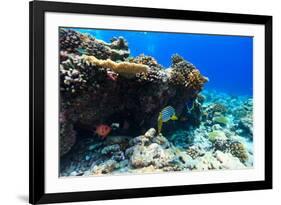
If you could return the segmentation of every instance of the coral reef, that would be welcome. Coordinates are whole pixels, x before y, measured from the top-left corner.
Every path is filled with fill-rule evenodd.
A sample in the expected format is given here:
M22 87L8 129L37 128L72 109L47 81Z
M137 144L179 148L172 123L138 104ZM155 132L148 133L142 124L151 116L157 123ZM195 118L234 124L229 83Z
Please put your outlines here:
M193 65L189 63L178 55L173 57L172 69L164 69L153 57L141 55L137 57L122 56L116 57L113 53L124 51L129 49L128 44L125 39L121 37L113 39L111 43L106 43L93 37L68 29L60 29L60 97L61 101L60 112L67 112L69 121L72 127L93 132L96 126L103 124L111 125L113 123L117 123L121 128L111 134L133 134L138 135L143 133L148 129L152 127L157 127L157 120L160 110L169 105L175 108L177 116L182 117L186 116L184 104L188 101L194 101L202 87L206 80ZM185 83L174 87L173 80L169 78L170 72L175 73L183 73L185 78ZM194 121L200 121L196 118L201 114L194 110ZM65 147L71 146L65 150L70 150L72 144L68 143ZM190 78L190 75L197 75L196 79ZM63 143L67 140L60 140Z
M221 116L217 116L213 118L213 122L216 123L220 124L221 125L225 126L229 123L229 119L227 117Z
M204 155L204 151L202 150L200 146L193 145L191 146L187 149L187 154L193 158L191 159L196 159L197 157L202 156Z
M128 48L128 44L123 37L116 38L112 38L111 43L106 43L100 40L96 39L90 35L85 35L70 29L66 29L60 28L59 33L59 39L60 51L66 51L67 53L71 53L79 55L84 54L90 55L94 56L99 59L110 59L115 61L118 60L123 60L129 56L130 52Z
M208 137L211 142L214 142L218 140L225 140L228 138L226 137L224 132L219 130L215 130L213 131L209 133L208 132Z
M240 120L240 117L233 117L237 109L237 105L232 107L230 105L225 116L232 119L227 127L212 122L213 118L207 119L203 119L199 127L190 129L177 129L171 133L166 133L164 138L163 134L158 134L155 128L148 129L144 134L137 136L111 135L102 141L98 137L83 138L75 143L70 151L62 156L62 162L60 170L60 176L82 176L128 173L152 173L172 171L191 171L195 170L200 171L209 170L232 169L243 169L253 166L253 148L251 139L247 137L238 135L236 128ZM218 101L217 94L209 98L210 93L203 93L206 96L205 105L203 103L202 112L213 112L211 108L214 106L213 100ZM243 107L246 100L242 99L237 99L235 103ZM226 97L219 103L226 104L229 99L233 104L233 99ZM66 114L60 117L61 122L65 121Z
M240 142L235 142L235 141L231 143L229 147L230 151L231 154L236 157L240 159L241 162L244 162L248 160L248 156L247 151L244 145Z
M225 114L227 111L227 109L225 105L219 103L215 103L212 107L211 105L211 108L214 114L215 113L217 112L218 113Z
M172 84L176 85L180 85L194 89L196 91L201 91L203 86L208 80L207 78L202 76L199 71L195 66L185 60L180 56L176 54L172 56L172 68L170 72L170 76L169 78Z
M180 171L234 169L244 169L253 166L253 106L252 97L238 97L223 93L203 90L204 84L208 81L195 66L177 54L173 55L170 68L166 68L159 64L154 57L142 54L135 57L130 55L129 45L124 37L114 37L108 43L89 35L80 33L74 30L61 28L59 34L60 50L59 54L60 100L59 114L60 130L60 176L92 176L108 174L133 173L150 173L174 171Z

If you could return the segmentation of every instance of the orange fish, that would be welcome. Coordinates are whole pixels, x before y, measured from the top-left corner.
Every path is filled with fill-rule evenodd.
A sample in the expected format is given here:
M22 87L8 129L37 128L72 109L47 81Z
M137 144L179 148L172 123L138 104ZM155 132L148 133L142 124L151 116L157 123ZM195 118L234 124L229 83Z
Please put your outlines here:
M95 133L99 135L102 139L106 138L111 131L112 129L111 127L105 124L101 124L97 126L96 129Z

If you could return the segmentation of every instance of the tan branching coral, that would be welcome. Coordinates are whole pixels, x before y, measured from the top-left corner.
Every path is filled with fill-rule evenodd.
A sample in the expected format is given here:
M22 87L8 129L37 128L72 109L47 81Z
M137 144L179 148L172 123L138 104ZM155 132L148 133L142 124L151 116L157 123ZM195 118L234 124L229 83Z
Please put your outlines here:
M170 73L170 78L169 78L171 83L175 85L182 86L180 85L185 85L186 83L186 81L184 75L182 73L174 71L173 69Z
M147 65L151 67L153 66L158 67L159 67L159 65L156 60L156 59L151 56L146 56L143 54L140 55L134 58L128 60L131 62L141 64Z
M201 91L204 84L204 83L208 81L208 79L204 77L194 65L183 59L180 55L176 54L172 56L172 67L169 73L170 73L170 82L175 85L182 86L193 89L199 91Z
M97 59L95 56L91 56L83 55L82 58L83 62L87 64L88 65L95 65L99 67L106 68L108 68L112 70L120 75L124 77L129 78L135 77L137 73L147 73L149 68L147 65L140 64L134 63L124 62L120 62L118 63L111 60L110 59L104 60Z
M190 87L194 89L195 90L202 90L203 85L208 81L208 79L200 74L199 70L197 69L193 69L188 75L188 82L187 87Z

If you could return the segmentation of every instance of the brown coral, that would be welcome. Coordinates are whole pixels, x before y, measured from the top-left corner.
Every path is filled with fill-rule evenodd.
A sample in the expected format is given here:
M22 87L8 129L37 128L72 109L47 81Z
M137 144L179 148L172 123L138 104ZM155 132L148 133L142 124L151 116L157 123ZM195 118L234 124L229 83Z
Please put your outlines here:
M204 84L205 83L209 80L208 79L202 76L199 71L198 69L193 69L188 75L187 79L188 79L187 85L185 86L193 88L194 90L198 90L201 91Z
M240 161L244 163L244 162L248 160L248 156L247 151L245 147L241 142L235 141L231 143L229 149L230 149L230 153L234 156L238 158L239 158Z
M203 86L208 80L208 79L201 75L201 74L197 68L192 64L185 60L180 55L176 54L172 56L172 68L170 72L170 82L175 85L184 86L190 88L197 91L201 91Z
M187 154L194 159L200 156L203 156L204 154L200 148L200 147L193 145L194 146L190 146L187 150Z
M84 62L88 65L95 65L99 67L106 68L108 68L119 74L124 77L129 78L135 77L137 73L147 73L149 68L148 66L141 64L131 63L127 62L123 62L117 63L109 59L105 60L101 60L96 58L95 56L90 56L84 55L82 56L83 62Z
M83 34L70 29L66 29L60 28L59 32L60 40L59 38L60 44L60 51L66 51L70 53L74 53L80 55L85 54L89 55L93 55L100 59L110 59L114 61L121 60L125 60L130 54L127 41L122 37L111 39L111 43L107 43L101 40L96 39L92 36Z
M170 81L172 84L180 86L181 85L185 85L185 78L183 74L179 72L171 71L170 76Z
M227 107L226 109L225 105L218 103L214 103L216 104L213 104L212 108L213 112L216 112L224 114L227 112Z
M141 64L148 65L150 67L154 67L152 66L159 67L161 66L157 63L156 59L151 56L146 56L143 54L140 55L135 58L129 60L132 61L130 62Z

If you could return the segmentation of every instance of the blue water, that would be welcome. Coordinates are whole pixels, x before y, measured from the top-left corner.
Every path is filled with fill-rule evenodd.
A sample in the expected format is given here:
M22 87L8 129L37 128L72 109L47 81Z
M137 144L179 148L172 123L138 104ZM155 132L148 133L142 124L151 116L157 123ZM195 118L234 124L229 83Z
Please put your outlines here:
M150 55L154 57L159 63L166 67L169 67L171 63L171 55L178 53L197 67L204 76L208 77L210 81L206 84L205 88L207 89L226 92L232 95L245 95L252 96L253 88L253 38L245 36L227 36L217 35L195 34L164 33L162 32L148 32L112 30L80 29L74 29L77 31L84 33L88 33L99 39L109 42L113 36L122 36L128 41L130 50L132 56L137 56L141 54Z

